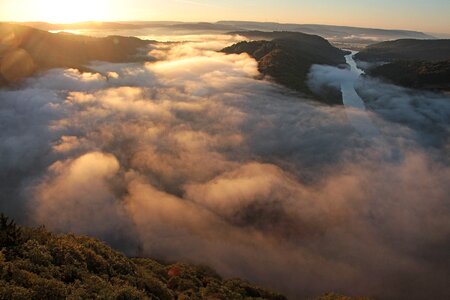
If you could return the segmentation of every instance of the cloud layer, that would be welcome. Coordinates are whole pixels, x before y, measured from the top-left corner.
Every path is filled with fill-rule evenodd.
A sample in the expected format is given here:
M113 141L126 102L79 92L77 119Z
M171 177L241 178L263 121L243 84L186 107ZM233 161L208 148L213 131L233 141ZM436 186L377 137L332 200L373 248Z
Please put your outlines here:
M447 253L450 246L449 165L449 101L431 94L415 95L406 90L365 79L359 83L358 90L372 109L371 117L380 130L380 136L369 141L352 128L342 107L321 106L271 83L253 79L258 75L256 62L245 55L225 55L214 51L231 42L233 38L211 37L206 40L155 46L149 55L159 58L160 62L141 64L95 64L91 67L96 73L81 73L75 70L53 70L29 81L22 90L0 91L1 146L0 155L2 201L0 209L20 219L46 225L53 230L90 234L101 238L132 255L147 255L170 260L183 260L212 265L224 276L240 276L291 295L294 299L332 291L390 299L407 298L448 297L450 290L447 285L450 263ZM310 76L317 87L348 75L343 71L316 68Z

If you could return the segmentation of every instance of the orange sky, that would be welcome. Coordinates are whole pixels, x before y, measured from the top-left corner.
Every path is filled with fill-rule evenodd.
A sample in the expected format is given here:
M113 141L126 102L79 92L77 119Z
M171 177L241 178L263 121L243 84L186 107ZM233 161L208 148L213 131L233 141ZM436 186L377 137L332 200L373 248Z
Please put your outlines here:
M367 0L343 0L339 1L331 0L230 0L167 0L163 1L145 0L0 0L0 20L9 21L40 21L65 23L72 22L94 20L102 21L109 20L167 20L192 21L244 20L326 24L398 29L409 29L430 32L437 32L450 33L450 0L399 0L395 1L381 0L377 1Z

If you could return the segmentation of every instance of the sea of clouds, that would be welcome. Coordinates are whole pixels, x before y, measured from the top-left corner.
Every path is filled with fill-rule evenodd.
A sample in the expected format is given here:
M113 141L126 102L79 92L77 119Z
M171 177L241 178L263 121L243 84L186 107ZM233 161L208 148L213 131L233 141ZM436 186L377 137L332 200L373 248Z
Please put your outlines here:
M258 80L257 63L246 55L226 55L216 51L239 39L227 36L204 36L192 42L155 44L149 54L159 60L152 63L119 64L93 63L89 74L70 69L54 69L27 81L21 89L0 90L0 209L25 224L43 224L53 231L81 233L96 236L130 255L149 256L166 260L185 261L210 265L225 277L238 276L285 293L295 299L312 296L331 291L389 299L423 299L431 295L437 300L449 297L450 256L450 161L450 99L440 95L407 90L367 78L357 80L357 90L370 108L368 114L380 132L380 136L369 138L358 133L346 117L345 107L321 105L270 82ZM335 85L349 71L317 66L310 73L310 84L317 89L324 85Z

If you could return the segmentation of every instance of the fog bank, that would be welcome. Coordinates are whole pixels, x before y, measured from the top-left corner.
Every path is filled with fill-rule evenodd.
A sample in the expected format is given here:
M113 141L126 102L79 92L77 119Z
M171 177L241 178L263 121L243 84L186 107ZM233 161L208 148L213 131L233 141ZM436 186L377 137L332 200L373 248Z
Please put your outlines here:
M257 80L257 63L246 55L225 55L214 51L233 42L232 38L210 36L205 40L156 46L148 55L158 58L159 62L142 64L92 64L93 73L58 69L28 80L21 90L0 90L0 180L1 196L0 209L23 222L46 225L51 230L95 235L130 255L145 255L170 260L184 260L213 266L224 276L239 276L265 286L275 288L297 299L332 291L385 299L424 299L431 295L438 300L450 297L448 282L450 274L450 204L449 130L450 100L442 96L417 93L369 79L359 79L357 89L369 108L370 117L381 135L369 140L357 132L347 119L344 107L320 105L269 82ZM319 66L313 68L310 79L312 86L335 85L336 81L351 75L348 71Z

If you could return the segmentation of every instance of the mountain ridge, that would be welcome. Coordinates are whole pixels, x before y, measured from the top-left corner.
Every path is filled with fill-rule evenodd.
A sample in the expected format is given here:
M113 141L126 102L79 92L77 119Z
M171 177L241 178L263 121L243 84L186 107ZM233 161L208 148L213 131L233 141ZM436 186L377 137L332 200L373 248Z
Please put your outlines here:
M398 85L416 89L425 89L439 91L450 91L450 39L430 40L400 39L402 40L388 41L371 45L354 56L359 61L369 62L368 67L365 68L368 75L381 78Z
M0 23L0 84L12 84L20 81L39 72L54 68L74 68L83 69L91 61L95 60L113 62L128 62L137 60L136 56L139 49L144 47L151 43L151 41L146 41L133 37L110 36L102 38L98 38L64 33L52 33L26 26L8 23Z
M318 95L313 93L308 86L307 79L310 69L313 64L317 64L337 66L345 64L344 51L334 47L325 39L319 36L296 32L272 32L247 31L233 33L252 39L258 38L270 40L264 40L244 41L222 49L222 52L229 54L236 54L247 53L258 62L258 69L263 76L272 78L275 82L294 90L305 94L321 102L329 104L342 104L342 96L340 91L334 90L327 91L322 95Z
M342 30L348 30L367 31L375 33L380 33L389 34L394 36L401 35L408 35L420 37L425 38L434 38L434 36L418 31L398 29L384 29L372 28L334 25L316 24L305 24L289 23L267 22L262 22L222 20L217 22L219 24L225 24L246 27L245 25L252 27L259 28L260 31L263 28L270 29L274 27L280 30L292 31L294 29L306 29L310 30L314 28L321 28L336 32L337 33L342 33Z
M433 35L418 31L399 29L385 29L335 25L317 24L284 23L270 22L238 21L228 20L223 20L215 22L191 22L169 21L135 21L99 22L93 21L64 24L41 22L18 22L17 24L25 25L44 30L70 30L95 28L112 29L125 29L148 28L159 26L169 26L182 27L184 26L196 29L233 30L229 28L234 26L234 30L254 30L277 31L297 31L312 34L316 34L320 31L339 35L346 34L350 31L353 33L368 33L389 35L395 37L428 38L432 39L435 38ZM207 26L207 28L201 28L202 24Z
M355 55L356 59L369 62L375 62L380 61L389 62L397 60L418 60L437 61L441 61L450 59L450 39L423 40L419 39L400 39L392 41L386 41L370 45L366 48Z

